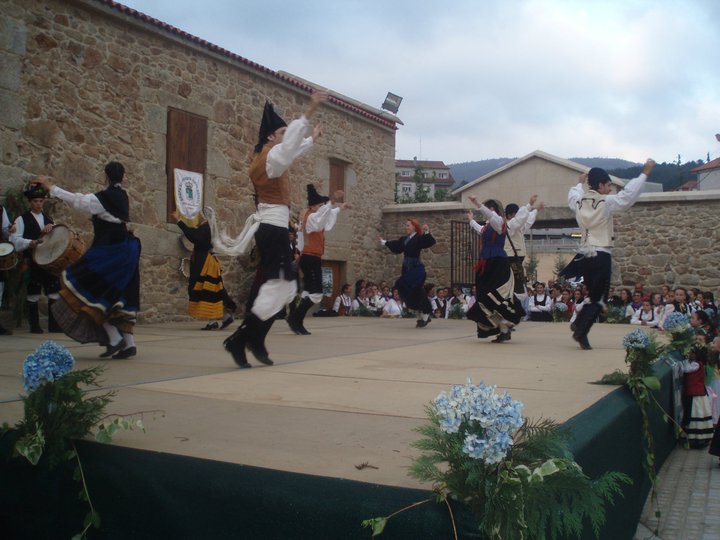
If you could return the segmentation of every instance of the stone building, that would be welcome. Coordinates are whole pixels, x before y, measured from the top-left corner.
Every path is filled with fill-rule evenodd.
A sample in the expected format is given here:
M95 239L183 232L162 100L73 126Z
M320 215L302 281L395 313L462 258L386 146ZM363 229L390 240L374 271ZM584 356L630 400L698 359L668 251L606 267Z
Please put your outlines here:
M73 191L96 192L103 187L105 162L118 159L127 168L125 186L130 195L132 227L143 243L141 263L141 321L151 322L183 317L186 312L186 282L179 269L184 252L177 226L168 219L174 207L172 180L175 167L204 174L204 204L215 209L219 224L231 234L238 234L247 216L254 211L253 190L247 174L264 102L268 99L288 122L301 114L315 85L287 73L274 71L110 0L4 0L0 5L0 191L19 189L36 174L52 175L60 186ZM315 120L323 123L324 134L313 149L291 168L293 216L298 217L306 207L306 183L315 183L321 194L343 188L346 200L358 209L342 213L337 226L327 238L326 263L335 283L373 273L384 259L375 242L381 229L382 207L394 198L396 116L332 92L330 102L322 105ZM253 273L246 258L222 258L227 288L241 302ZM48 202L53 217L89 239L92 231L87 219L61 202Z

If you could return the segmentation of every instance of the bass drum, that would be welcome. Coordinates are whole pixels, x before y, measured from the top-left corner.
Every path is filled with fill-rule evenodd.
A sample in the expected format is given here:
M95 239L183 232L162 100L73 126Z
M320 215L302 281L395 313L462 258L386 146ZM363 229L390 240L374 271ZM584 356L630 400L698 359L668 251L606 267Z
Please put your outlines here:
M55 275L59 275L68 267L75 262L80 259L85 250L84 242L70 229L66 225L58 224L53 227L50 233L41 238L35 248L33 254L33 259L38 266Z
M18 264L19 260L19 256L15 249L13 244L8 242L0 242L0 271L5 271L13 269Z

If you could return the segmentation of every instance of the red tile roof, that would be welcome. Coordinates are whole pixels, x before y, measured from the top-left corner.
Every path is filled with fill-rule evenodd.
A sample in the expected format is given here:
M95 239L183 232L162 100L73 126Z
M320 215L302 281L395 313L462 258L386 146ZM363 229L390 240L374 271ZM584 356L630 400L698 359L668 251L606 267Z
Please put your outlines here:
M221 55L246 65L256 70L309 93L315 89L311 86L279 73L191 34L171 25L147 15L132 8L111 0L94 0L98 3L139 20L150 24L158 28L171 33L187 41L204 48L211 52ZM396 122L354 105L335 96L331 95L328 101L354 113L393 129L397 129Z
M691 172L698 172L707 170L711 170L720 168L720 158L716 158L716 159L709 161L706 163L695 168L691 169Z
M412 160L395 160L395 164L396 168L414 168L420 166L424 169L448 169L450 168L441 161L434 161Z
M697 188L698 182L693 180L686 182L675 189L674 191L689 191L696 190Z

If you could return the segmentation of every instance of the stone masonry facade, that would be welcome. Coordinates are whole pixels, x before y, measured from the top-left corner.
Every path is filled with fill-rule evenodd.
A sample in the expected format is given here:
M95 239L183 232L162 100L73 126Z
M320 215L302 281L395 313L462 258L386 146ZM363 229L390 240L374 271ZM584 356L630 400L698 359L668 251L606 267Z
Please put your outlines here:
M98 0L4 0L0 7L0 198L7 189L19 189L36 174L50 175L65 189L87 193L99 191L104 185L103 166L110 160L122 161L126 168L125 187L131 196L131 226L144 245L141 260L141 323L182 319L186 313L186 282L178 269L181 258L190 256L181 246L179 228L167 220L166 140L168 108L174 108L206 118L208 127L204 204L215 209L219 225L235 236L254 209L253 192L247 173L266 98L288 122L300 115L308 101L310 89L304 84L221 50L210 48L163 24L117 8L113 2ZM367 111L340 98L322 106L313 120L322 123L324 132L314 148L291 167L292 215L296 219L306 207L306 183L315 183L321 193L329 192L330 162L344 164L345 199L357 209L345 212L328 238L325 257L344 263L347 277L371 274L384 260L374 241L380 232L383 206L394 197L395 124L368 106ZM222 257L226 286L233 297L242 303L254 273L247 258ZM56 222L67 224L88 242L92 235L87 217L53 200L46 205Z

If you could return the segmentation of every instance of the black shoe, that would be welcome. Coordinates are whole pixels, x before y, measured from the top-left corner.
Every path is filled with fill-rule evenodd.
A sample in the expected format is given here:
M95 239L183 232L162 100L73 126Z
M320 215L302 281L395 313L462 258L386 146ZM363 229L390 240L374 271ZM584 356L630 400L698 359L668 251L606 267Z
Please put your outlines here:
M269 366L274 365L273 360L269 358L268 352L260 345L249 340L247 343L247 348L249 349L259 362Z
M100 354L99 357L104 358L111 357L116 353L124 348L126 343L124 339L122 339L115 345L107 345L105 352Z
M295 319L294 317L290 316L286 318L286 321L291 330L297 335L303 335L303 331L300 325Z
M246 359L245 350L245 327L240 327L229 337L222 343L226 351L230 353L235 363L241 368L250 368L251 366Z
M580 345L581 349L586 350L591 350L592 348L588 340L587 335L575 333L573 335L573 339Z
M301 335L311 335L311 332L310 332L306 329L302 323L299 323L299 327Z
M219 324L216 322L211 322L213 323L209 323L204 327L200 330L206 330L204 331L211 330L215 330L219 328Z
M133 346L122 350L111 357L114 359L126 359L137 355L137 350L135 346Z
M501 343L506 341L510 341L511 337L509 332L502 332L491 342L495 343Z
M221 330L226 328L235 321L233 316L231 316L224 320L223 320L221 326L220 324L220 328Z
M423 328L427 326L429 324L429 320L426 321L421 319L417 321L416 328Z

